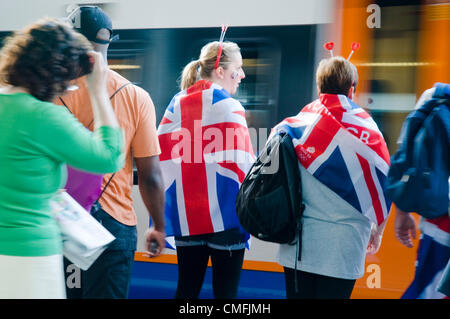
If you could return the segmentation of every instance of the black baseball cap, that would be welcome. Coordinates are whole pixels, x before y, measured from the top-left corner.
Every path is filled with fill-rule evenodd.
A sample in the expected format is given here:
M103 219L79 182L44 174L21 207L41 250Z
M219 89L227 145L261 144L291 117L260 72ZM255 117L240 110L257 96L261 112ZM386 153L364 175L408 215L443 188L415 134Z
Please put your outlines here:
M108 44L112 39L112 33L113 33L111 20L107 14L100 8L95 6L81 6L79 9L79 27L74 28L86 37L90 41L101 44ZM99 30L104 28L110 31L110 39L108 40L97 39L97 34Z

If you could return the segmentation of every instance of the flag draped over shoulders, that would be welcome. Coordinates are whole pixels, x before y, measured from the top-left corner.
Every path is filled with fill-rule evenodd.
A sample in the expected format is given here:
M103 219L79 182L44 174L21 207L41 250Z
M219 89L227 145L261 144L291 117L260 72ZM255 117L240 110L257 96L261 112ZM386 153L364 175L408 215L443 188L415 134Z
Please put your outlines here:
M245 117L245 111L241 104L230 96L228 92L218 85L201 79L189 88L175 95L167 108L158 128L158 136L161 148L160 160L166 194L165 214L166 218L166 235L187 236L219 232L224 230L241 227L235 211L235 201L239 187L254 160L254 155Z
M450 297L445 295L437 290L438 285L443 275L446 266L450 258L450 218L447 214L440 217L432 219L422 218L419 224L419 228L422 234L417 253L417 259L415 265L415 272L414 279L401 298L404 299L438 299Z
M370 220L379 225L387 218L391 204L385 193L385 183L390 163L389 153L383 137L376 124L368 113L344 95L326 94L321 94L319 98L303 108L299 114L294 117L287 118L275 127L271 134L284 131L291 136L299 161L306 170Z

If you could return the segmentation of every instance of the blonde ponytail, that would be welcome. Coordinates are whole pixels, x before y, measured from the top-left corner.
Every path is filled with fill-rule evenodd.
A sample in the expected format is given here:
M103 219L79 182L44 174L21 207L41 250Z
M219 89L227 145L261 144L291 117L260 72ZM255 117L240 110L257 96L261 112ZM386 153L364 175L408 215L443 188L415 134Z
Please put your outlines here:
M186 65L184 69L183 70L181 77L181 84L180 86L182 90L184 90L188 88L194 84L198 79L198 69L200 66L200 60L195 60Z
M206 44L201 50L199 59L191 62L184 68L181 77L180 86L183 91L193 85L198 79L208 79L214 70L216 60L220 43L217 40ZM231 60L231 56L236 53L240 53L240 49L236 43L225 41L222 45L222 52L219 65L226 69Z

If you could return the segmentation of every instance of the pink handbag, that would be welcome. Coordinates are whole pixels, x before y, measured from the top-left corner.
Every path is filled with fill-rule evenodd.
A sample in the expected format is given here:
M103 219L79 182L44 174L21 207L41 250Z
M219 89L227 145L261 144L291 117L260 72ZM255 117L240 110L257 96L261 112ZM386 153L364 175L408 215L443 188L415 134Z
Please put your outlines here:
M82 171L69 166L67 166L68 173L68 177L67 182L65 188L68 194L69 194L84 208L89 212L90 212L92 206L99 198L102 192L102 187L103 175L95 174Z

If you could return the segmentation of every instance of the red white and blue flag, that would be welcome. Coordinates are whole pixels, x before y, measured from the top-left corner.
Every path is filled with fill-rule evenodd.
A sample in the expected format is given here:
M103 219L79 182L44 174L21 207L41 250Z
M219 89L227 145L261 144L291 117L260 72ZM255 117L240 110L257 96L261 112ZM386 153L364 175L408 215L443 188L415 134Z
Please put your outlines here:
M390 164L390 156L382 134L373 120L368 113L344 95L321 94L319 98L303 108L297 116L287 118L275 127L271 134L284 131L291 136L299 161L311 174L350 204L362 214L379 226L388 216L391 203L385 194L384 185Z
M241 104L219 85L201 79L191 87L175 95L166 110L157 131L162 152L160 159L166 193L165 213L166 217L166 235L185 236L212 233L234 228L241 227L236 214L235 201L239 188L255 158L245 117L245 111Z
M417 257L414 280L402 296L402 299L441 299L450 297L445 295L437 290L439 284L450 257L450 217L445 215L434 219L421 219L419 227L422 233L417 253Z

